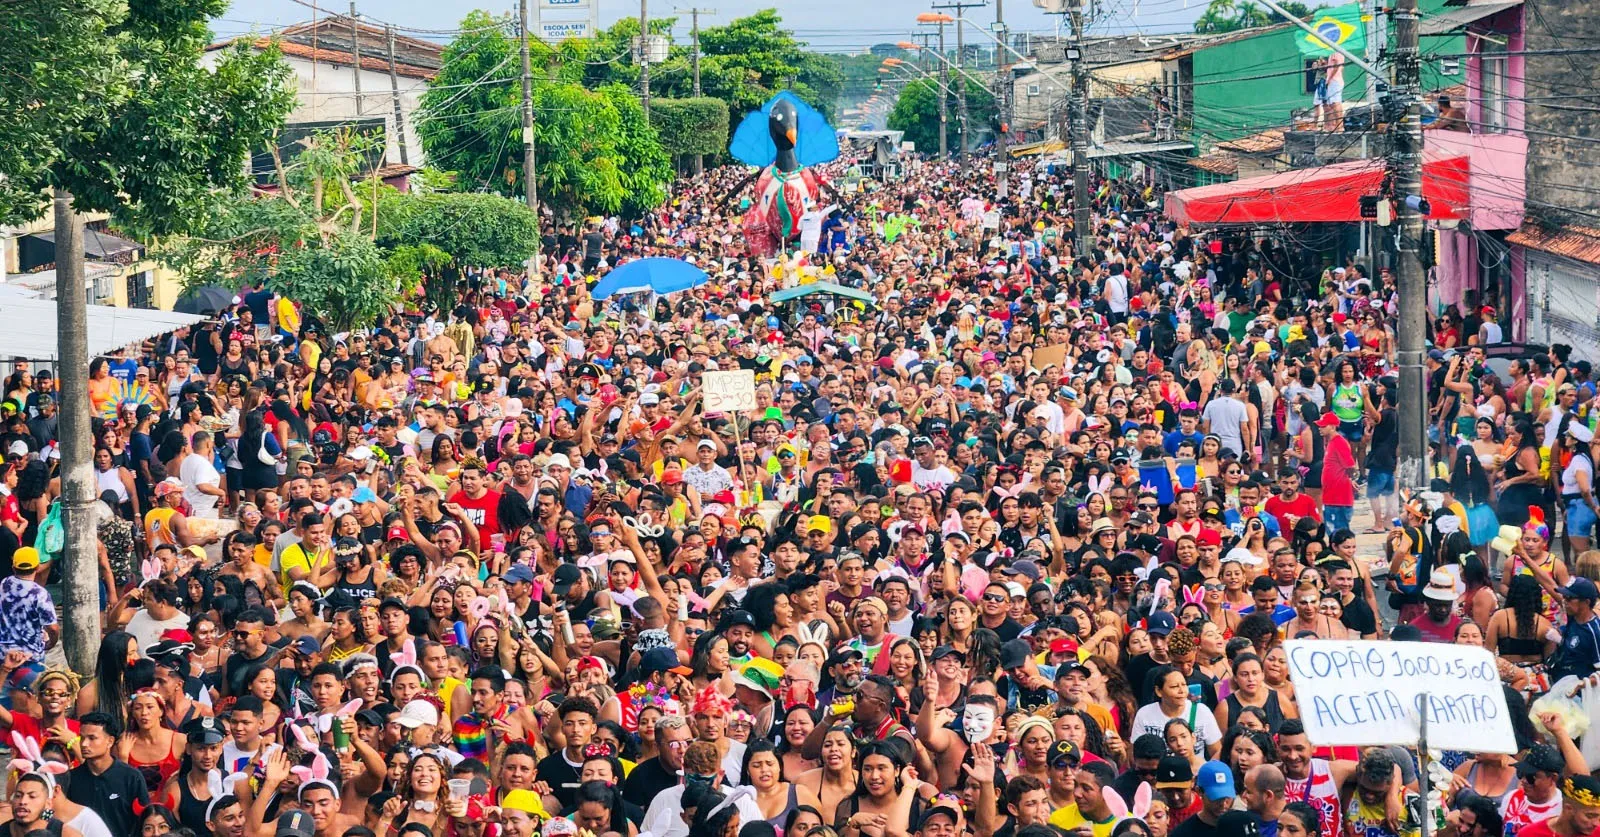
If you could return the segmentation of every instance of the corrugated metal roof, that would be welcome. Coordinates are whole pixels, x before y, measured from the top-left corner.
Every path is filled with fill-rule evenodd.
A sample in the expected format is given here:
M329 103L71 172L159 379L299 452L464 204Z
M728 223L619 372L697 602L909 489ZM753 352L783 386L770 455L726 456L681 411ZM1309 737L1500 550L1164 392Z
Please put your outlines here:
M1157 58L1161 60L1171 60L1184 57L1207 48L1250 38L1262 34L1294 26L1288 22L1274 25L1241 30L1193 42L1181 48L1160 54Z
M1479 20L1505 10L1523 5L1523 0L1509 0L1509 1L1481 3L1452 9L1422 20L1419 26L1419 35L1424 36L1445 35Z
M87 319L88 359L206 320L205 316L154 310L87 305ZM8 297L0 308L0 356L42 361L58 359L57 303L51 300Z
M1521 228L1507 236L1507 242L1529 248L1600 266L1600 228L1569 225L1548 229L1531 222L1524 222Z

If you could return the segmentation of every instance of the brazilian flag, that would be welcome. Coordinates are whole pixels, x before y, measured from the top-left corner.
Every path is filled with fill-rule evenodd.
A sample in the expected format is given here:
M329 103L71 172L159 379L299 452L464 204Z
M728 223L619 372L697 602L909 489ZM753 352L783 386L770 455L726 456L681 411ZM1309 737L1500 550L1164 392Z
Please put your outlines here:
M1365 52L1366 28L1359 3L1352 3L1347 5L1318 10L1309 24L1316 31L1316 35L1302 32L1297 42L1301 55L1307 57L1322 57L1333 53L1332 45L1342 46L1346 51L1361 55Z

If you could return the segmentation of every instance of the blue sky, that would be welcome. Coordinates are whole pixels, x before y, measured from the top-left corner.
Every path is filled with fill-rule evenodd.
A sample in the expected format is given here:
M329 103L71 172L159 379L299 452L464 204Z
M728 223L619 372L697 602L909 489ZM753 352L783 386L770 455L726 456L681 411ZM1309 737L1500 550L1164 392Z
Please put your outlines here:
M777 7L789 27L815 50L831 52L855 52L877 43L903 40L916 26L914 19L919 12L926 11L931 0L881 0L864 6L857 0L810 0L806 2L764 0L703 0L699 3L650 0L651 17L672 16L674 7L714 7L719 14L702 17L702 24L722 22L766 8ZM1193 20L1204 10L1205 0L1098 0L1099 13L1090 33L1132 33L1165 34L1189 30ZM442 3L437 0L363 0L356 9L375 20L418 29L451 30L472 7L494 12L515 10L514 0L490 0L480 3ZM349 0L237 0L227 13L212 23L218 35L228 36L270 29L311 18L311 3L328 13L346 13ZM1011 31L1056 32L1058 19L1022 0L1004 0L1007 23ZM605 0L601 4L601 23L607 25L622 17L638 15L638 4ZM986 23L994 21L994 0L987 7L967 10L968 19ZM687 37L687 15L679 15L683 37ZM424 36L447 39L448 35Z

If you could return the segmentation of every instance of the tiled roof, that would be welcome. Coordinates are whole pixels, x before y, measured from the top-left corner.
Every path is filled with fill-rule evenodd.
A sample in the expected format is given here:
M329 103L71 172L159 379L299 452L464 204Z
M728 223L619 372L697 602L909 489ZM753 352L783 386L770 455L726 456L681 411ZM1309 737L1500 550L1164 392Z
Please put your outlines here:
M351 18L333 15L288 26L270 36L247 35L211 44L206 50L217 50L242 41L257 49L264 49L275 40L285 55L325 62L350 65L352 57ZM396 75L430 81L436 76L442 63L443 45L414 38L395 36ZM359 21L355 23L356 35L359 40L360 64L363 69L383 73L388 71L386 30Z
M1253 154L1260 153L1275 153L1283 149L1285 132L1281 129L1272 129L1260 133L1233 140L1218 143L1217 148L1222 150Z
M1189 160L1189 164L1195 168L1216 174L1227 175L1233 175L1238 173L1238 160L1232 153L1219 151L1215 151Z
M1566 225L1553 228L1548 228L1532 222L1524 222L1521 228L1507 236L1507 242L1533 249L1600 266L1600 228Z

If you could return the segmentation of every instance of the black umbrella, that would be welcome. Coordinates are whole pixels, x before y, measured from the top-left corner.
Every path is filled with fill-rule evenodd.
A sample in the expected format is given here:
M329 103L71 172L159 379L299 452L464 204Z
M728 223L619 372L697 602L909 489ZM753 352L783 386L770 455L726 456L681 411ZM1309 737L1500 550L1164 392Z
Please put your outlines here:
M189 290L179 297L173 308L175 312L201 315L216 314L233 304L235 292L221 286L208 285Z

